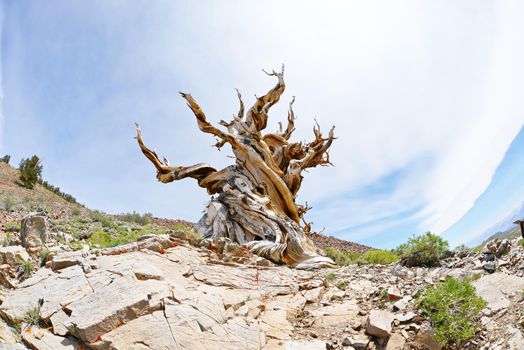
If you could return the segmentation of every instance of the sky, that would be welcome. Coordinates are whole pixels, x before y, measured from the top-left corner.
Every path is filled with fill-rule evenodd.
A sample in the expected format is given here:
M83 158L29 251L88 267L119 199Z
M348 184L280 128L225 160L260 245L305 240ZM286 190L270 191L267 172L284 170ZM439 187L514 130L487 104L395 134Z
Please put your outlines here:
M285 1L76 1L1 1L0 154L10 154L16 166L21 158L36 154L42 158L44 179L71 194L88 207L112 213L139 211L159 216L198 221L210 197L191 178L168 184L157 183L153 167L139 151L134 138L134 121L142 125L144 140L176 165L190 165L205 161L218 169L233 163L226 146L220 152L213 148L213 138L198 131L194 118L177 92L191 92L214 124L238 111L235 87L241 91L248 105L276 83L262 72L286 65L286 91L279 104L271 109L268 130L273 130L286 118L288 101L296 95L297 140L311 140L315 116L324 130L335 124L337 137L330 155L335 166L311 169L306 175L297 201L313 207L306 218L314 222L314 228L327 234L381 248L392 248L414 235L430 230L443 236L453 245L475 243L486 229L524 201L524 100L520 94L524 89L524 23L519 16L524 9L521 1Z

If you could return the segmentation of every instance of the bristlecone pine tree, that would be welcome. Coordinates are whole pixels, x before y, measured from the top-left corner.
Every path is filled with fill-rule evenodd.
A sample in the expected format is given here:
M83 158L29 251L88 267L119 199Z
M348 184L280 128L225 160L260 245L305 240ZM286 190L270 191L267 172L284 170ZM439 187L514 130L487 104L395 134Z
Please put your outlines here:
M205 213L198 223L197 230L206 238L217 239L225 237L240 244L244 244L254 253L277 263L282 263L300 268L312 268L333 266L333 261L322 255L309 237L312 226L303 219L309 206L296 204L295 199L303 181L302 171L320 165L331 165L328 151L334 139L334 126L325 138L317 124L313 129L315 139L310 143L291 142L290 138L294 130L295 117L292 107L294 99L290 103L286 128L274 133L262 134L267 125L269 109L278 102L285 88L283 66L281 72L265 73L278 78L278 84L263 96L257 98L255 104L244 114L244 104L240 94L237 90L240 106L238 114L230 122L220 121L227 131L222 131L208 122L203 111L190 94L180 93L196 117L201 132L213 134L217 139L216 147L219 149L226 144L230 145L236 158L236 163L221 170L217 170L209 165L201 163L190 166L170 166L167 159L160 160L156 153L144 145L140 127L137 123L137 141L143 153L156 167L158 180L164 184L188 177L196 179L200 187L206 188L212 198Z

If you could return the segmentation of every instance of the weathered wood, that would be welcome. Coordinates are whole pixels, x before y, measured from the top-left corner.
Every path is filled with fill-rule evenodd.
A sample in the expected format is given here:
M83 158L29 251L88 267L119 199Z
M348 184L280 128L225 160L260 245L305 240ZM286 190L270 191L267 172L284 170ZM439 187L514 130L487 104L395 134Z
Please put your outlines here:
M249 247L252 252L278 263L282 263L301 268L310 268L332 266L333 262L317 249L309 237L311 226L303 218L309 207L296 204L295 199L303 180L302 171L308 168L331 165L328 151L334 139L334 126L330 131L327 138L323 137L318 123L313 129L315 139L308 143L289 142L295 127L295 115L292 108L294 101L294 96L290 104L286 130L281 127L278 132L261 135L267 125L269 109L278 102L285 89L283 66L281 72L266 73L278 79L277 85L262 96L257 98L255 103L244 116L244 105L241 95L237 92L240 105L238 114L229 122L221 121L220 125L224 126L228 131L222 131L208 122L204 112L190 94L180 93L195 116L200 130L217 138L216 147L220 149L226 144L230 144L237 163L219 171L206 164L198 164L190 166L170 166L166 159L162 160L144 144L139 126L137 125L137 141L143 153L153 164L157 170L157 180L166 183L188 177L196 179L201 187L206 188L209 194L218 194L210 202L204 215L197 224L197 230L207 237L215 239L225 237Z

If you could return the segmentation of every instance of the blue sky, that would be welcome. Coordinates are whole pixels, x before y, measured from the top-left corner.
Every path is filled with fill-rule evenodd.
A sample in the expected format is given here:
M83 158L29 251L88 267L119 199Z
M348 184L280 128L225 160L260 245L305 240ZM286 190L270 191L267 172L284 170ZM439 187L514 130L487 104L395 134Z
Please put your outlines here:
M296 94L295 110L298 116L297 139L310 139L314 116L325 129L335 123L338 136L330 155L336 167L313 169L306 176L298 201L314 206L307 217L326 233L379 247L393 247L415 234L430 230L441 234L453 244L476 242L483 231L524 200L524 137L521 131L524 121L524 40L524 24L518 16L524 9L523 2L462 1L346 1L323 3L316 1L263 2L235 1L212 2L164 1L3 1L2 5L0 154L11 154L14 163L35 153L43 159L45 178L90 207L114 213L135 210L160 216L198 220L209 196L190 179L166 185L156 182L153 168L138 150L134 138L134 121L141 122L145 140L178 166L206 162L218 168L230 164L230 151L212 149L213 139L199 132L178 91L191 92L215 124L238 110L234 88L240 89L249 104L275 82L260 71L286 65L287 90L280 104L271 110L269 130L286 117L287 102Z

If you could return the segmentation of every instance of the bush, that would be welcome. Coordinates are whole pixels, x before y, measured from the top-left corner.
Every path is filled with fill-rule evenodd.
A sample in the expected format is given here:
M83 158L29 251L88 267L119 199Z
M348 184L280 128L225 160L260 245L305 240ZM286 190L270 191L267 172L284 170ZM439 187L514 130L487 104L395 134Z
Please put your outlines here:
M400 258L401 263L409 267L418 266L423 266L430 267L437 266L442 258L444 258L449 252L448 248L449 246L448 242L436 235L428 231L426 234L410 238L407 243L403 244L396 248L396 251Z
M4 157L0 158L0 162L5 162L3 163L9 164L11 156L10 158L10 155L5 155Z
M324 251L328 257L329 257L338 265L343 266L353 264L355 264L360 256L361 256L361 253L351 252L344 252L332 247L328 247L324 249Z
M40 253L40 265L41 267L45 266L48 260L49 260L50 252L49 250L42 250Z
M479 320L481 316L481 311L487 304L485 300L476 295L475 287L471 284L469 280L458 280L448 276L445 281L434 286L427 286L425 290L415 300L417 306L423 315L428 317L435 331L435 339L447 345L453 345L459 348L462 343L467 340L472 338L479 329Z
M120 214L119 217L122 221L131 222L136 223L143 226L152 223L152 218L154 216L150 213L140 214L134 211L132 213L128 213Z
M335 280L336 276L334 273L329 273L325 275L324 274L324 279L329 282L333 282Z
M112 242L112 237L108 233L101 231L97 231L93 233L90 236L87 241L91 244L95 244L98 245L103 248L110 247Z
M3 230L6 232L19 232L21 228L21 226L19 222L14 220L12 220L3 224Z
M96 222L100 222L102 226L102 227L109 228L116 228L116 225L110 217L99 211L93 211L91 215L93 221Z
M76 207L74 209L73 207L72 214L74 216L78 216L82 213L81 212L80 208Z
M383 250L369 250L361 255L358 261L360 261L371 264L377 264L384 265L399 261L399 257L394 252Z
M13 208L15 204L15 202L12 197L8 196L3 200L4 204L3 206L5 211L11 211Z
M29 189L33 189L35 184L40 180L43 166L40 164L40 160L35 154L30 158L26 159L22 159L19 166L20 175L20 179L22 182L23 186Z
M327 256L331 258L336 264L341 266L345 266L353 264L387 264L395 262L399 260L398 256L394 252L383 250L370 250L363 253L352 252L346 251L341 251L335 248L330 247L323 249Z

